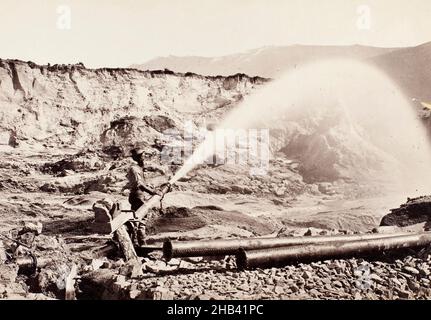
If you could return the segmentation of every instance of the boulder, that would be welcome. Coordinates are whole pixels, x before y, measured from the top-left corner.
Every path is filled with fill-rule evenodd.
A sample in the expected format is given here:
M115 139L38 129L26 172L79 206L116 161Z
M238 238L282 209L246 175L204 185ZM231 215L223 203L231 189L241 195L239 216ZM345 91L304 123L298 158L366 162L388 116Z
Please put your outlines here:
M155 130L161 133L165 132L166 130L171 129L176 127L175 121L168 117L163 115L151 115L147 116L144 116L143 120L147 125L151 127Z
M403 227L431 221L431 196L423 196L418 198L408 199L406 203L401 205L400 208L392 209L390 213L383 217L380 224L382 226L396 226Z
M15 148L16 147L19 145L16 132L15 130L10 130L6 131L0 131L0 145L3 145L13 147Z

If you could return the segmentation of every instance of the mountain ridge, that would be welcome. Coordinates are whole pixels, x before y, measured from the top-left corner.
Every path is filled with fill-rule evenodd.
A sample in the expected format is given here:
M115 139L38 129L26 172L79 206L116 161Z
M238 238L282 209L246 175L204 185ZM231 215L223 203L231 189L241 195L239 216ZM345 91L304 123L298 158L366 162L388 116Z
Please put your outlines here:
M181 72L189 71L204 75L226 75L237 72L247 74L251 76L259 76L267 78L274 78L278 76L296 65L316 60L316 59L332 57L346 57L364 59L395 51L402 48L386 48L357 45L348 46L298 45L293 45L289 46L267 46L249 50L240 53L215 57L189 56L178 56L172 55L165 57L159 57L150 60L142 64L133 64L131 67L142 70L148 70L164 68ZM271 62L270 64L265 61Z
M187 71L205 75L227 75L231 73L242 73L252 76L258 76L266 78L276 78L287 72L307 63L330 58L346 58L358 60L374 65L389 75L410 98L414 98L424 101L431 101L431 90L428 89L431 82L431 41L417 46L400 48L384 48L358 45L346 46L322 46L296 45L281 47L273 46L263 47L232 55L217 57L183 57L173 56L156 58L145 63L132 65L135 69L146 70L165 68L179 72Z

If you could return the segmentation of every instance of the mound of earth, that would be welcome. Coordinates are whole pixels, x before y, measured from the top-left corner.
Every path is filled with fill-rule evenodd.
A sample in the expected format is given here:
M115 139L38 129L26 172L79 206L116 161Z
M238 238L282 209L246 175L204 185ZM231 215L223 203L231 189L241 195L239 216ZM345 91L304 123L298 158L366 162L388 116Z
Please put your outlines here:
M149 234L154 235L168 233L172 236L176 232L180 237L188 231L194 230L196 235L201 233L201 238L211 238L218 235L213 233L205 234L209 228L216 226L230 226L234 232L233 228L241 229L247 232L251 235L259 236L269 234L275 231L273 226L263 219L255 217L236 211L228 211L216 206L197 206L192 208L171 206L164 209L162 213L150 220L147 227Z
M397 226L401 227L413 225L426 222L427 223L431 223L431 196L424 196L416 198L409 199L403 204L398 208L391 210L391 213L383 217L381 221L381 226Z

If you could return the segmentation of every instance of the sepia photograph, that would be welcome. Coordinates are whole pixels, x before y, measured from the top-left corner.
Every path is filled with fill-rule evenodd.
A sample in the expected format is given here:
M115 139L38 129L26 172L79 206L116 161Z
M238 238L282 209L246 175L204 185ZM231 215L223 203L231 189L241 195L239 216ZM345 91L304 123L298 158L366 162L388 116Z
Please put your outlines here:
M263 316L269 311L264 301L311 300L431 300L431 1L425 0L67 0L0 0L0 241L0 300L152 300L168 300L160 312L173 319L188 316L199 318L210 315Z

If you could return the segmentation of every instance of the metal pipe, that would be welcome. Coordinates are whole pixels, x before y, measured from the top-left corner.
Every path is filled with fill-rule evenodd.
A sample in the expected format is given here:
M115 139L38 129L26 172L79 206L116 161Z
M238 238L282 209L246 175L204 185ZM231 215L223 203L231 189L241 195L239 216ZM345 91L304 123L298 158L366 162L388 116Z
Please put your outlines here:
M22 273L28 274L32 274L36 272L37 268L42 267L44 267L50 263L51 259L45 258L37 258L33 255L29 255L27 256L15 258L15 262L17 266L18 264L19 270Z
M169 185L165 187L164 187L160 193L160 195L157 195L157 194L153 196L138 209L135 213L135 215L137 219L141 219L145 217L148 213L148 211L154 207L163 200L164 196L170 191L170 187Z
M145 256L149 254L150 252L159 251L159 252L162 251L162 246L160 245L161 246L152 245L154 246L148 245L139 245L141 246L136 246L135 249L138 256Z
M298 263L340 258L353 257L378 254L388 250L395 250L408 248L423 247L431 244L431 233L427 232L417 234L389 237L377 239L360 240L354 241L325 243L301 246L282 247L273 249L259 250L250 250L240 249L236 255L236 263L238 269L250 269L258 267L272 267Z
M164 242L163 249L164 258L169 261L171 258L180 257L220 256L231 255L235 255L240 248L248 250L283 247L290 246L322 243L340 241L352 241L392 237L398 235L408 235L407 231L393 234L363 234L327 236L310 236L296 237L262 238L228 239L197 241L174 241L168 240Z
M135 219L140 221L146 218L150 210L158 204L160 204L164 197L170 190L171 186L167 185L160 193L160 195L154 195L146 202L135 212L131 210L121 210L121 214L114 216L112 221L105 223L95 223L93 227L94 231L100 233L108 233L110 234L115 232L126 223L130 221Z

